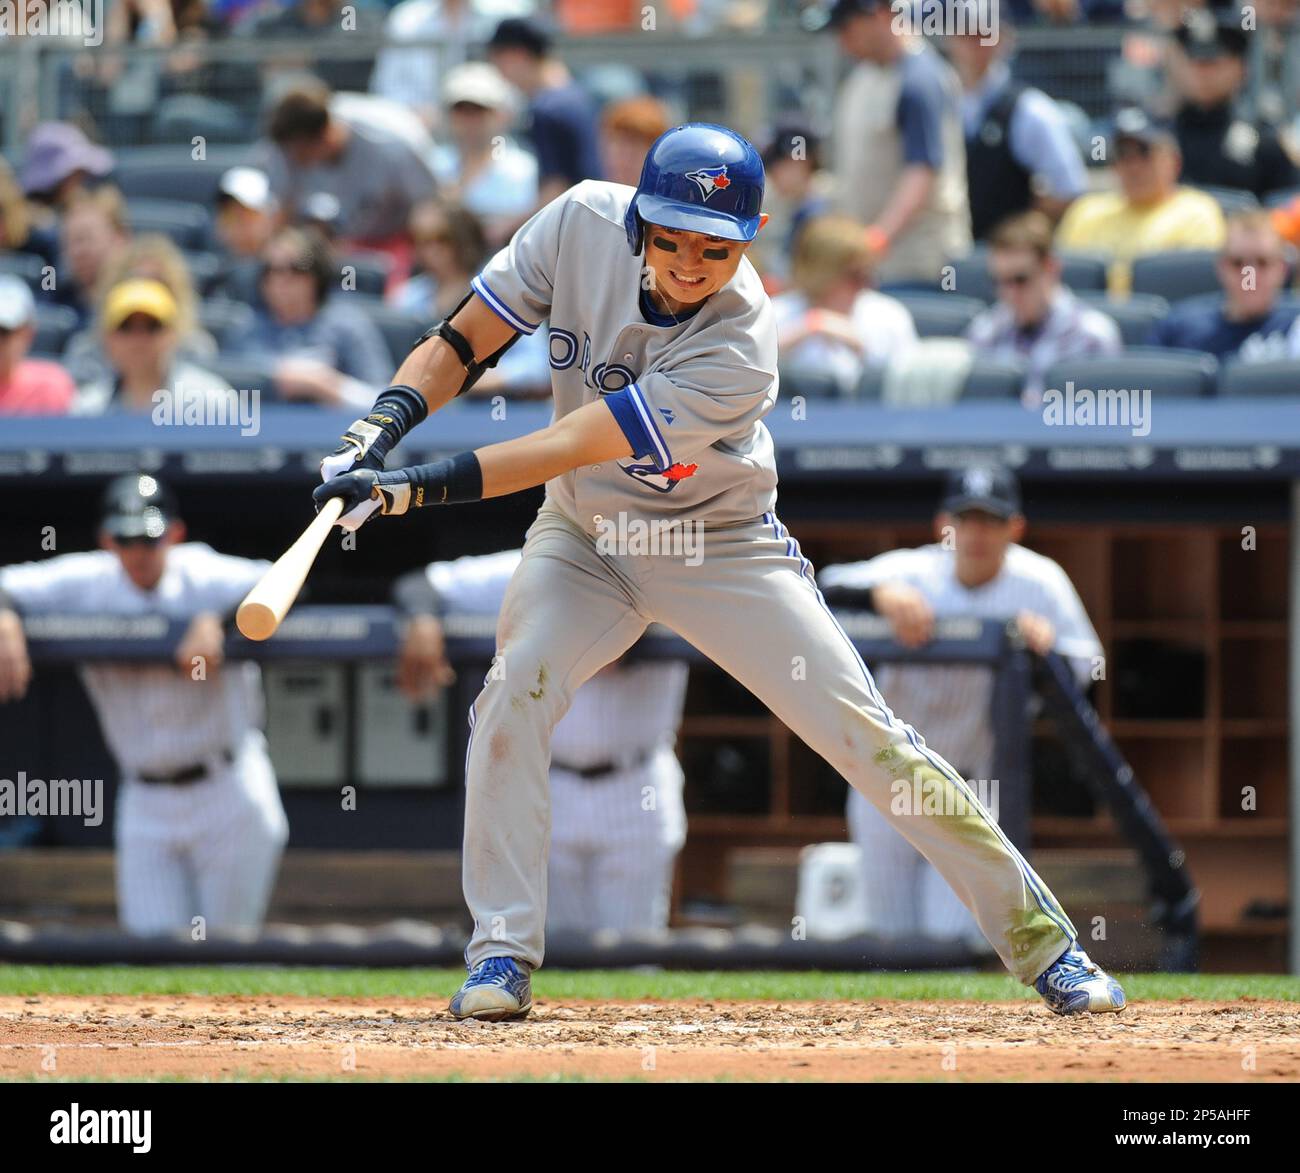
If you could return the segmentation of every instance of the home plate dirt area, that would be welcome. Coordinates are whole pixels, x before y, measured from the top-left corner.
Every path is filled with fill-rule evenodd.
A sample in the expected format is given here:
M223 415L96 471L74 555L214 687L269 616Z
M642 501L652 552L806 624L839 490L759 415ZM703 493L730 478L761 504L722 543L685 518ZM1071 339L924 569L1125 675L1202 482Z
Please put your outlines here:
M1246 998L1229 1002L1192 1000L1134 1002L1124 1013L1062 1020L1032 1002L914 1001L596 1001L539 999L525 1022L497 1024L456 1023L441 1000L404 998L148 995L10 996L0 997L0 1079L383 1079L808 1080L985 1080L1226 1081L1293 1080L1300 1077L1300 1020L1294 1003Z

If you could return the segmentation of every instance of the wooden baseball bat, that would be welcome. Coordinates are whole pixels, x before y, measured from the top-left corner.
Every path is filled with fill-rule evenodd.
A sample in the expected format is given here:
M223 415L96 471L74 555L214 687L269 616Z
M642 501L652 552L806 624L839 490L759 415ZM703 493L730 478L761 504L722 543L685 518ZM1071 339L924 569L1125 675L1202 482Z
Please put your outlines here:
M301 590L302 585L329 531L343 511L343 498L335 497L327 501L315 518L295 541L267 571L241 602L236 615L237 628L247 639L261 641L270 638L276 631Z

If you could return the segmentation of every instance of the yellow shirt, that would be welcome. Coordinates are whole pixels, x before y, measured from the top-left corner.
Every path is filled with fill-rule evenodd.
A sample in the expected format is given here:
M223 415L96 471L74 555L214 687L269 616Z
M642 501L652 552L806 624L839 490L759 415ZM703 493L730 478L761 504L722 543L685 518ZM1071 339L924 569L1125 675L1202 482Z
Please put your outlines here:
M1057 244L1060 249L1101 254L1112 258L1108 276L1108 289L1112 296L1126 297L1131 287L1131 259L1145 254L1182 249L1218 249L1225 239L1225 222L1218 204L1209 194L1181 186L1169 198L1158 204L1140 207L1132 204L1119 192L1086 193L1071 204L1057 230Z

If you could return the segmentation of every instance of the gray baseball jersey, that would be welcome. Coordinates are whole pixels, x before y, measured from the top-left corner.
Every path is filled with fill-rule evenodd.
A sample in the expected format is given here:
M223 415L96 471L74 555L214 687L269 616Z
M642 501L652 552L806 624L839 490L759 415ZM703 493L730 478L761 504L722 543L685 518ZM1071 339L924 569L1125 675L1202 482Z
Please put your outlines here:
M775 404L778 384L775 319L754 266L744 259L734 277L695 313L680 320L656 312L645 297L642 260L628 248L623 219L634 188L590 180L573 187L537 213L473 280L473 287L486 304L514 329L531 335L547 317L556 419L605 396L633 448L633 458L575 470L547 482L547 497L590 534L597 533L596 517L624 511L630 519L681 518L706 511L709 523L721 525L753 519L774 508L776 477L773 443L762 419Z

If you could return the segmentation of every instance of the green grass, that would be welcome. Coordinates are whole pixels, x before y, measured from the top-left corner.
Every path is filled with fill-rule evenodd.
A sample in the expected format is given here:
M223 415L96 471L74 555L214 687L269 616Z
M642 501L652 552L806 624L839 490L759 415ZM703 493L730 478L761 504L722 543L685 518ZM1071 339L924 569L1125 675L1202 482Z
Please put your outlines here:
M803 1001L810 1000L870 1001L879 999L1009 1001L1033 999L1036 995L1006 975L957 972L884 973L664 971L571 971L543 969L535 978L535 993L541 999L673 1000L678 999ZM463 979L463 969L343 969L271 967L81 967L0 965L0 995L196 994L297 995L320 997L413 997L438 1002L450 997ZM1300 1001L1300 978L1280 975L1204 975L1120 974L1131 1000L1205 999L1232 1000L1244 997Z

